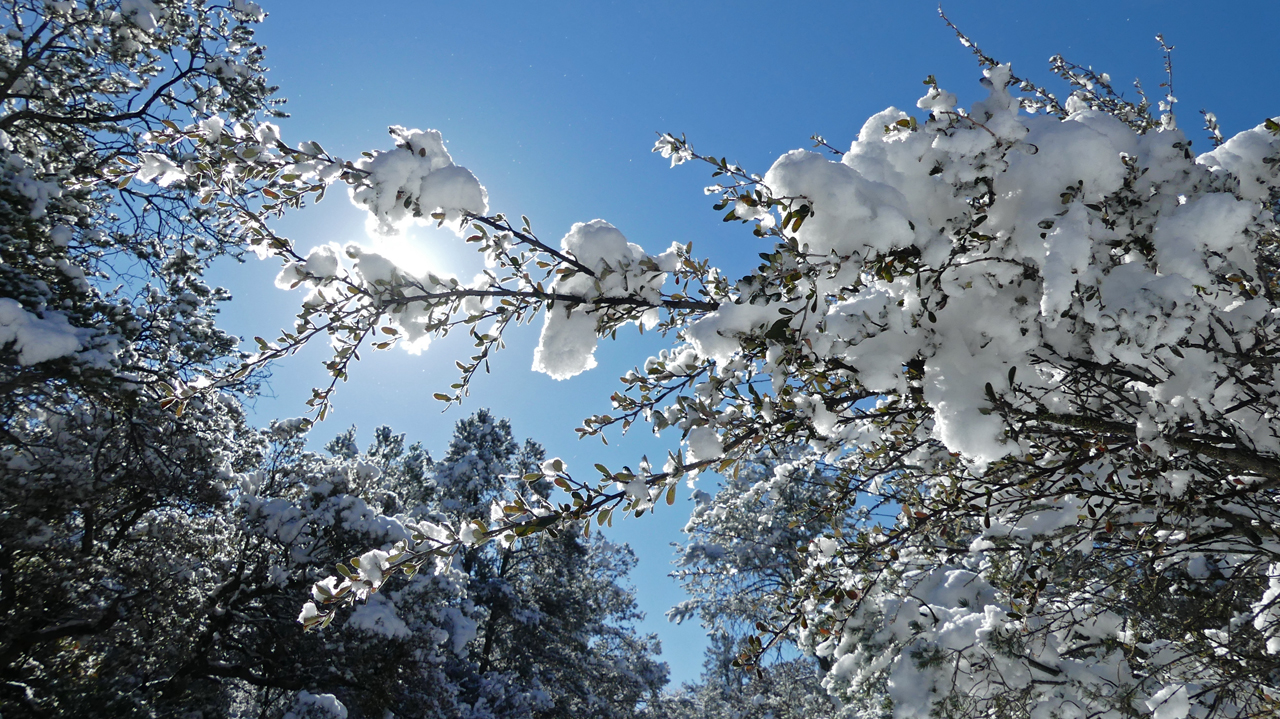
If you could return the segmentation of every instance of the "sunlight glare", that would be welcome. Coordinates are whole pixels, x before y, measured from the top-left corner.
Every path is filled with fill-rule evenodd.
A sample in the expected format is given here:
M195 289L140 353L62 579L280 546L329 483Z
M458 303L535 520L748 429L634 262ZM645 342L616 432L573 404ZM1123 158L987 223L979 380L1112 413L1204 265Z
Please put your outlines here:
M398 266L410 274L419 277L430 273L440 277L450 277L455 275L446 265L441 253L432 251L434 247L439 247L439 238L427 237L432 233L432 228L424 228L414 225L403 228L395 234L388 235L378 231L376 219L370 214L365 220L365 232L369 249L390 259Z

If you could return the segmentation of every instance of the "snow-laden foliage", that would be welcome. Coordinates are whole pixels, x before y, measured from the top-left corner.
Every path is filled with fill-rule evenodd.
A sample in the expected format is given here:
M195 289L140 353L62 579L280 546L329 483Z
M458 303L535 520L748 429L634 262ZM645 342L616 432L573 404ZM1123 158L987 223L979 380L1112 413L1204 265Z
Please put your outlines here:
M691 597L671 610L668 618L678 622L696 617L709 630L711 639L700 682L667 695L649 710L657 717L798 718L875 716L879 706L870 701L842 705L824 692L820 678L831 667L827 658L796 656L794 645L782 645L765 657L755 631L766 629L772 606L785 599L804 571L806 546L819 535L820 525L814 520L822 515L828 484L820 472L763 454L744 464L712 494L697 489L693 495L695 506L684 530L689 540L679 547L676 576ZM752 671L742 671L745 663Z
M388 550L427 523L456 526L505 488L507 475L537 466L541 449L515 446L506 424L481 415L468 423L443 463L383 429L372 449L319 456L302 447L311 420L289 420L260 432L248 428L240 402L255 386L234 339L215 326L216 305L228 295L201 280L210 261L246 252L237 205L219 202L192 176L251 156L234 140L245 126L260 143L278 137L261 55L250 27L265 16L257 4L152 0L13 2L0 7L0 390L0 713L7 717L234 716L316 718L400 715L446 717L625 716L666 680L654 639L634 634L635 600L619 583L633 562L626 548L565 534L533 537L519 545L445 557L429 571L372 596L322 633L305 633L306 601L323 601L323 579L349 557L360 576L378 577ZM422 197L472 197L479 186L434 167L431 178L418 177ZM216 151L213 157L155 144L163 136L185 126ZM252 169L232 180L255 192Z
M145 694L161 714L172 695L156 673L179 668L198 633L204 605L217 580L202 560L217 553L214 512L226 505L226 476L257 452L235 400L225 392L194 393L188 385L221 363L233 363L235 340L214 327L215 306L226 294L203 283L200 275L215 256L241 252L238 238L225 233L230 211L200 207L187 184L138 184L113 168L150 167L148 134L213 112L245 120L270 113L272 102L250 26L262 16L250 2L216 6L168 0L85 3L10 1L0 5L4 35L0 42L0 429L0 703L6 716L135 713Z
M769 607L802 577L805 562L804 550L833 520L824 515L830 480L803 461L803 453L793 453L792 463L763 455L746 462L712 494L700 489L693 492L694 507L684 530L689 540L678 547L675 576L691 597L673 608L667 616L678 623L695 617L715 631L739 634L752 631L756 622L769 616ZM852 520L834 518L837 525L847 529L855 526Z
M458 682L459 704L438 716L532 716L630 716L666 682L666 667L655 660L658 649L655 637L636 635L631 625L639 616L632 591L620 584L635 563L629 549L599 538L583 539L575 532L536 535L508 547L492 544L441 557L433 572L415 572L407 585L437 586L446 575L456 595L448 609L434 609L465 625L446 637L437 629L402 631L397 615L420 610L422 599L400 595L402 584L393 581L353 609L345 623L394 636L437 636L436 643L452 647L475 678ZM379 482L383 508L399 507L395 520L398 533L427 536L463 522L509 492L511 483L545 459L542 448L530 440L519 446L513 439L509 423L482 411L458 423L444 459L406 461L406 471L386 473ZM383 550L370 550L341 568L359 583L384 586L383 570L398 537L388 532ZM403 438L380 428L376 445L360 458L351 453L349 434L330 443L331 450L383 467L400 456ZM318 588L301 616L303 623L327 623L335 615L315 613L327 590ZM466 689L478 683L491 686L489 699L478 699ZM415 688L426 696L441 693L423 676ZM290 527L312 527L317 522L301 516ZM423 700L405 696L395 704L409 707ZM354 658L338 652L340 668ZM501 699L513 705L505 708L489 706ZM411 448L406 457L421 456L420 450Z
M421 533L331 586L343 603L368 596L394 568L428 568L481 542L609 521L612 511L646 512L708 467L727 473L765 447L808 446L795 477L821 462L831 478L817 512L792 518L819 535L800 545L808 561L763 623L761 647L787 636L830 664L826 687L849 702L885 695L888 714L1205 717L1260 714L1276 710L1280 635L1276 485L1280 478L1280 398L1276 381L1279 122L1271 119L1198 156L1171 111L1175 98L1132 104L1116 94L1106 76L1054 59L1072 89L1063 100L980 53L985 96L967 108L932 80L912 112L891 108L868 119L846 151L787 153L762 176L697 152L683 136L663 135L654 148L675 165L697 160L712 165L719 210L752 228L761 249L758 269L734 282L682 245L653 255L601 221L574 226L557 247L489 209L470 172L451 169L438 190L430 178L455 165L434 149L435 135L392 128L398 147L355 163L332 157L312 142L290 147L271 133L240 124L213 142L199 124L158 135L168 153L193 153L200 161L180 168L172 159L152 179L199 184L237 209L260 250L286 261L280 282L309 289L296 327L273 342L260 340L258 362L277 357L322 334L332 339L335 382L362 346L412 345L460 326L469 328L477 347L444 401L457 401L510 325L546 315L534 367L562 379L592 367L595 344L630 322L669 334L674 345L625 375L610 412L585 419L584 435L639 422L679 432L683 446L663 463L586 477L552 459L525 480L558 484L565 496L523 491L467 522ZM414 219L451 224L484 254L490 268L471 283L411 274L356 246L319 248L304 257L264 222L339 181L386 228ZM313 403L323 418L333 387L317 390ZM247 178L261 195L240 191Z
M646 707L645 719L830 719L836 717L857 717L860 713L848 707L841 711L821 689L819 674L811 659L800 657L772 662L751 674L743 673L734 660L739 648L731 635L713 632L699 683L686 684L677 692L665 694L659 700Z
M227 438L240 437L234 464L189 451L183 458L193 466L210 467L218 488L216 498L203 498L203 512L142 504L129 531L105 536L89 561L63 545L51 529L34 525L12 551L20 564L7 589L8 615L28 622L12 624L6 650L23 659L23 674L9 673L26 695L0 704L16 717L51 711L87 716L165 715L198 709L210 716L383 716L386 711L422 717L628 716L666 682L666 666L656 662L657 640L635 634L632 624L638 617L632 592L619 584L635 562L627 548L569 533L531 537L513 548L479 547L372 596L321 632L306 632L307 601L321 601L325 576L351 556L352 572L374 578L389 549L427 523L452 521L502 492L510 473L541 459L540 446L513 442L508 425L482 412L460 424L445 459L438 462L384 426L366 452L355 451L350 432L330 444L331 457L305 451L306 422L289 419L257 434L231 424L222 430ZM108 447L98 450L125 470L146 468L137 458L106 454ZM60 460L68 467L75 458L64 448ZM49 630L47 617L65 617ZM93 611L92 619L65 619Z
M243 683L241 703L253 707L251 714L297 702L296 689L333 696L353 716L382 716L384 712L425 717L629 716L666 681L666 668L655 661L656 640L636 635L630 625L638 617L632 592L619 584L634 562L628 550L600 539L585 541L570 533L536 536L513 547L477 547L373 594L339 619L327 614L322 632L305 633L334 583L320 582L336 563L352 576L381 583L381 567L395 544L434 525L455 522L503 493L510 476L542 459L542 449L534 442L514 443L508 423L482 411L460 422L443 460L435 461L418 445L405 447L404 436L379 427L373 445L359 453L351 431L329 443L329 458L303 451L299 421L275 425L278 452L262 470L237 475L236 511L250 551L240 562L225 613L238 617L218 629L211 666ZM273 698L270 688L296 690Z

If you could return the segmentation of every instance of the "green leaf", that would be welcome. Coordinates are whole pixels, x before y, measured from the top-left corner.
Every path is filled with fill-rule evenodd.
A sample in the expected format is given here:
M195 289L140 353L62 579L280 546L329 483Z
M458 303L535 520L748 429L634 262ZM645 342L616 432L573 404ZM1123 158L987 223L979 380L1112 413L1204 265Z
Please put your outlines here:
M768 339L781 342L787 338L787 331L789 328L789 318L783 318L776 321L765 334L765 338Z

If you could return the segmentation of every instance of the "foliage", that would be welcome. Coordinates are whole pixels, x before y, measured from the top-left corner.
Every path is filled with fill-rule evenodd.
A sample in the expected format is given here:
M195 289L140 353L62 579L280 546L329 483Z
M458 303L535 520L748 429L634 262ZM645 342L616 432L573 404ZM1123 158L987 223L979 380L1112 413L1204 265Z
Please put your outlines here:
M417 444L405 450L404 437L381 427L367 452L335 441L331 458L305 451L306 421L280 422L244 444L258 463L238 473L223 465L218 476L228 486L222 502L197 513L171 508L146 511L128 537L117 539L95 564L51 553L33 553L10 586L18 607L43 600L47 611L99 609L104 620L63 627L62 641L13 643L26 660L27 702L6 705L17 716L75 709L82 716L126 716L198 711L204 715L305 716L331 706L362 716L464 717L628 716L666 681L665 666L655 661L656 640L636 635L629 625L638 617L632 592L618 585L634 562L628 550L599 538L585 542L570 533L532 537L516 546L479 548L372 598L322 633L306 633L296 611L334 565L356 554L355 565L368 567L368 546L389 547L432 519L439 521L503 491L506 477L542 452L536 444L515 445L508 425L482 412L461 422L445 460L436 463ZM102 608L103 587L133 592ZM133 569L111 573L113 562Z
M239 503L246 533L260 544L240 575L245 586L237 627L218 630L227 665L249 668L268 681L246 680L260 706L270 706L271 690L282 687L330 694L357 716L487 717L628 716L666 681L665 666L655 662L656 641L636 635L629 625L637 618L632 592L618 585L634 562L628 550L600 539L586 543L570 533L537 536L511 547L479 546L372 598L319 633L305 633L296 611L311 585L352 554L351 572L368 572L386 552L368 546L388 548L423 528L473 510L505 491L507 479L543 453L536 443L515 444L508 423L482 411L460 422L443 461L434 461L417 444L405 449L403 436L382 427L365 453L355 451L352 431L329 443L330 458L303 452L298 422L276 427L287 440L267 470L241 476Z
M787 636L830 663L827 688L851 701L884 692L892 715L1259 715L1275 709L1280 626L1277 525L1276 271L1279 123L1271 119L1198 157L1174 118L1172 89L1156 106L1124 100L1105 75L1055 61L1072 92L1061 99L978 51L988 96L965 110L930 77L917 116L892 108L869 119L846 153L788 152L763 176L694 150L686 138L663 134L654 149L676 165L693 160L710 164L726 222L743 222L761 242L760 267L734 283L683 245L650 255L602 220L573 226L557 248L500 214L490 215L485 189L445 151L439 133L391 128L397 147L351 163L306 142L296 148L242 125L213 140L193 125L155 137L203 160L183 177L220 192L263 251L285 261L279 284L308 288L296 329L260 346L247 368L328 334L335 382L361 347L418 344L463 326L478 347L444 401L458 401L510 325L545 316L535 367L562 379L592 367L596 342L630 323L674 335L675 345L624 376L611 413L585 419L586 436L639 422L680 432L683 446L663 464L575 477L556 459L525 476L531 486L551 480L562 496L523 490L467 522L439 524L403 543L392 558L331 584L336 602L315 608L321 622L339 605L372 597L391 568L414 571L493 539L504 545L540 531L584 530L620 511L642 514L706 468L728 473L766 447L809 446L800 463L832 477L795 548L807 559L765 621L756 652ZM420 220L450 225L483 253L491 269L474 284L414 275L359 247L322 246L302 255L264 221L341 182L385 229ZM333 387L318 389L312 402L323 419Z
M238 253L238 239L226 233L228 211L199 207L188 185L168 176L160 184L130 183L113 168L153 168L147 134L214 113L243 120L274 111L250 27L262 14L250 3L214 7L188 2L14 2L3 3L5 36L0 45L0 586L0 673L0 704L13 716L95 708L102 713L135 711L139 695L156 692L154 667L172 666L187 650L213 576L188 560L210 553L212 513L225 504L227 472L253 462L258 447L247 437L238 405L227 393L194 394L187 384L222 363L233 362L235 340L214 327L215 304L226 296L201 281L201 272L215 256Z
M811 659L801 657L771 662L753 674L743 673L735 660L740 648L729 634L713 633L700 683L683 687L681 691L663 696L661 700L647 708L647 717L666 719L691 719L704 717L710 719L819 719L838 716L857 716L856 712L840 713L820 686L820 674Z
M842 707L823 690L820 679L831 664L824 658L796 657L794 646L778 647L770 658L762 656L755 632L768 629L762 621L771 615L771 606L787 596L804 571L805 556L802 550L818 535L829 478L786 460L801 460L803 452L791 452L785 459L764 454L742 464L735 476L726 479L713 495L699 489L694 492L695 507L684 530L689 540L678 548L677 577L691 597L667 613L677 623L696 616L709 631L710 641L700 682L667 696L649 709L654 716L783 719L787 717L823 717L873 715L859 710L870 702Z
M265 16L257 4L159 0L11 2L3 3L5 35L0 44L0 680L0 710L7 716L384 716L512 717L628 715L666 680L654 639L633 633L634 597L620 583L633 562L626 548L569 534L533 537L517 546L476 548L365 602L323 634L305 632L297 611L336 563L410 538L418 522L454 522L505 491L506 476L537 465L542 449L512 442L509 426L482 413L464 422L447 458L439 463L384 427L367 453L345 445L331 458L304 450L309 420L289 420L258 432L248 427L240 401L255 390L254 368L215 322L217 305L228 296L201 279L211 261L245 252L239 207L211 196L216 188L236 196L254 188L201 184L197 175L214 169L208 158L157 142L179 128L192 128L217 148L243 125L264 139L279 132L262 118L278 114L251 27Z

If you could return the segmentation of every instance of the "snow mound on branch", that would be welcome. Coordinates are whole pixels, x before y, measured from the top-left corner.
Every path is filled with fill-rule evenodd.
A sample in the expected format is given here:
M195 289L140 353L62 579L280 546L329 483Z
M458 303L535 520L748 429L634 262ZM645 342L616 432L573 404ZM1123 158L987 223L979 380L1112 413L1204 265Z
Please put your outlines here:
M741 335L768 328L783 316L780 311L787 305L755 305L747 303L724 304L718 310L699 319L682 331L682 337L688 341L700 356L712 359L720 363L727 363L740 348Z
M17 352L19 364L28 366L73 355L84 347L89 330L72 326L64 314L46 310L43 318L25 310L19 302L10 298L0 298L0 346L6 346L12 343L12 349Z
M150 0L121 0L120 7L121 14L142 30L153 33L158 27L158 19L163 18L164 14L156 4Z
M1270 198L1270 189L1275 183L1277 162L1280 158L1280 136L1267 129L1264 123L1233 137L1219 147L1197 158L1198 163L1214 171L1230 173L1239 183L1239 194L1247 200L1262 201Z
M412 632L407 624L397 613L394 605L384 594L371 594L367 601L357 604L347 621L348 626L391 639L411 637Z
M535 350L532 368L559 380L567 379L597 366L594 354L597 345L596 320L583 309L575 311L571 306L548 307L538 345Z
M348 710L333 694L315 694L304 690L299 692L291 710L284 715L284 719L348 719Z
M689 432L686 440L689 448L688 458L690 462L698 462L720 458L724 453L723 443L715 431L714 427L708 426L693 427Z
M994 404L1013 401L1015 388L1036 394L1050 411L1071 411L1054 366L1064 362L1124 363L1161 381L1151 386L1153 422L1200 418L1250 399L1246 390L1223 380L1233 375L1223 358L1195 352L1167 353L1160 348L1196 333L1206 336L1229 326L1244 348L1253 342L1248 328L1268 318L1269 305L1244 285L1260 275L1255 256L1260 227L1259 201L1270 197L1280 139L1260 125L1198 159L1188 154L1186 137L1176 128L1140 134L1119 119L1076 102L1067 118L1024 114L1008 91L1009 67L986 70L989 97L960 114L936 87L921 103L938 114L923 124L892 107L868 119L847 153L835 160L801 149L777 159L762 181L772 196L811 210L794 236L817 272L781 295L741 295L691 323L681 334L702 356L724 366L763 335L806 343L815 357L839 360L871 391L906 393L908 363L924 360L919 390L932 410L931 434L977 470L1020 449ZM841 426L856 434L857 412L850 408L819 432L834 446L841 442ZM1269 451L1280 451L1277 437L1259 437Z
M895 187L870 179L864 174L844 164L829 161L821 155L807 150L794 150L776 161L763 180L776 195L807 197L820 210L807 221L795 236L813 252L823 254L834 252L843 255L873 251L885 251L893 247L912 243L915 233L910 224L907 198Z
M409 130L395 125L389 130L397 140L397 149L378 153L354 163L354 167L365 175L350 188L350 196L353 203L369 211L375 230L384 234L396 234L415 222L423 225L434 222L432 213L443 213L445 224L461 236L465 215L485 215L488 211L488 192L468 169L454 164L445 146L441 133L435 130Z
M561 242L562 250L591 272L573 271L559 276L548 290L554 294L582 298L583 304L566 299L558 299L548 305L539 342L534 354L533 369L559 380L567 379L596 366L594 354L597 345L598 307L590 308L588 303L608 298L633 299L637 302L655 304L660 300L660 289L666 278L664 256L649 257L640 246L629 242L619 230L602 219L586 223L575 223ZM657 322L656 309L641 316L640 324L651 326Z

